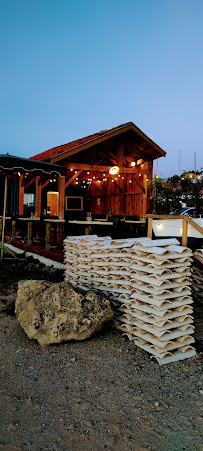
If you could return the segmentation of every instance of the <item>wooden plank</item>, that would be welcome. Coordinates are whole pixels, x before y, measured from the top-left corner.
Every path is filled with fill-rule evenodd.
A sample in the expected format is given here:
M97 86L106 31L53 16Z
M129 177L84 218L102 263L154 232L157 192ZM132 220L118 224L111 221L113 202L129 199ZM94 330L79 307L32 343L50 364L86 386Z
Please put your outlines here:
M119 146L117 156L118 164L119 168L123 168L123 143L121 142L119 142Z
M183 220L182 231L182 246L187 247L188 233L188 224L186 220L185 221L185 217Z
M143 177L143 183L144 187L143 196L143 206L142 215L145 215L147 212L148 201L147 197L148 195L148 191L147 174L144 174ZM143 165L143 169L148 170L148 162L145 162Z
M148 218L148 227L147 234L148 238L152 239L152 226L153 220L150 216L150 218Z
M197 224L190 218L186 216L185 216L187 223L188 223L196 229L199 233L203 234L203 228L201 227Z
M140 182L142 181L137 178L139 177L134 176L134 178L137 184L145 195L146 191L142 183ZM146 174L143 176L147 178L147 175Z
M23 174L22 173L19 177L19 215L22 216L24 215L24 187L25 175Z
M50 179L47 180L47 181L42 184L41 188L43 189L50 183Z
M58 179L58 190L59 194L58 207L58 214L59 218L60 218L64 219L65 203L65 177L63 176L59 176Z
M36 198L35 215L36 217L40 217L41 215L41 193L42 189L41 178L40 176L36 176Z
M12 240L14 241L15 240L16 228L16 221L14 220L12 220Z
M79 170L81 169L85 171L91 171L107 173L109 172L110 166L106 166L94 164L86 164L76 163L72 162L74 163L66 163L65 165L68 169L72 169ZM120 173L138 174L140 173L141 175L150 173L149 172L149 170L142 169L136 168L138 167L133 168L133 167L128 168L120 167Z
M34 177L26 184L25 184L24 188L27 189L31 184L35 182L35 177Z
M83 170L84 169L81 169L76 172L78 173L73 174L73 175L65 184L65 188L67 188L78 176L79 178L79 176Z
M51 228L51 224L52 223L48 222L46 224L46 235L45 242L46 240L45 245L45 250L50 251L51 245L50 247L50 242Z

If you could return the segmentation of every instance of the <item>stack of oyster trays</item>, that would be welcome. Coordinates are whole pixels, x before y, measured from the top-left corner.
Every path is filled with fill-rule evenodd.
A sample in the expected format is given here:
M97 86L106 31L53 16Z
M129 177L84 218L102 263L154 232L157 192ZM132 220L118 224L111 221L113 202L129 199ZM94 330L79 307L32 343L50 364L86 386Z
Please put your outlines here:
M176 239L151 240L147 238L134 238L113 240L109 237L99 237L95 235L68 237L64 242L66 268L65 273L65 280L77 287L84 290L94 289L101 292L110 299L115 312L114 325L138 346L153 355L160 364L172 362L194 356L196 352L193 346L194 340L192 335L194 331L192 311L191 282L191 273L192 253L190 249L180 246Z

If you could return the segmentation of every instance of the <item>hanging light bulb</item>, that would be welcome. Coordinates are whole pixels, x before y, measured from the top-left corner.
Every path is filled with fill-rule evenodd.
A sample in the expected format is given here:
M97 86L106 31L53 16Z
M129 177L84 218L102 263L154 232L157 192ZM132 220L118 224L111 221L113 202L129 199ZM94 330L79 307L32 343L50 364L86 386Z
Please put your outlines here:
M135 167L136 163L137 162L133 161L131 163L131 167Z
M110 175L114 175L118 174L119 170L119 167L118 166L114 166L110 168L109 173Z

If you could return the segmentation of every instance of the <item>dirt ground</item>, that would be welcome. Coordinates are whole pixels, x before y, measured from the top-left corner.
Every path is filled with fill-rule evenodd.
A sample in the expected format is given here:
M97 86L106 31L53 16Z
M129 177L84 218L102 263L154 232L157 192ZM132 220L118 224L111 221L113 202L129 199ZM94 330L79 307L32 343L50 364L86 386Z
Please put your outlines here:
M10 303L12 314L12 302L15 298L17 289L17 281L21 279L35 278L56 281L64 280L62 272L51 270L31 261L21 262L4 261L0 268L0 299L2 307L0 318L1 382L1 417L0 450L11 451L42 451L46 450L85 451L140 451L150 449L156 451L203 450L203 420L201 408L203 403L202 355L160 367L148 354L135 346L109 325L89 340L82 342L68 342L41 348L35 340L29 340L13 316L3 311L4 307Z

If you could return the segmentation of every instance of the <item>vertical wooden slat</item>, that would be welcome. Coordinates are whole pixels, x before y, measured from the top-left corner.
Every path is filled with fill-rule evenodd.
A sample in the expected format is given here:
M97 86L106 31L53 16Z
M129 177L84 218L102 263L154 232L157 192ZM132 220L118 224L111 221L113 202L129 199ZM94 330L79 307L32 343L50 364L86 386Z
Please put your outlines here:
M25 178L24 174L21 174L19 177L19 215L22 216L24 215L24 182Z
M188 237L187 239L188 233L188 224L186 220L184 219L183 218L182 234L182 246L187 247L187 241Z
M148 218L148 229L147 234L148 238L152 239L152 227L153 219L152 218Z
M58 181L59 200L58 209L58 214L59 218L65 219L64 218L65 200L65 176L59 176Z
M50 251L50 237L51 223L47 222L46 225L46 237L45 250Z
M144 174L143 177L143 183L145 192L143 194L143 203L142 214L145 215L148 211L147 212L148 206L148 185L147 178L148 178L147 174ZM144 166L144 169L148 169L148 162L145 162L143 166Z
M41 215L41 197L42 187L41 180L40 176L36 176L36 200L35 211L35 215L36 217L40 217Z

